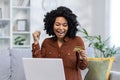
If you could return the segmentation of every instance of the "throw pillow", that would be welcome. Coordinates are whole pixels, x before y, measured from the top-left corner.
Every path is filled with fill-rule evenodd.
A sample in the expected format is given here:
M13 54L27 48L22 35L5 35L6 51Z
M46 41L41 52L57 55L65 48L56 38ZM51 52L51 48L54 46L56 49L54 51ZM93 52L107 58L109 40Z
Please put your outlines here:
M114 57L110 57L112 58L88 58L88 68L89 70L87 74L86 75L84 80L108 80L109 79L110 71L112 66L113 60L114 62Z

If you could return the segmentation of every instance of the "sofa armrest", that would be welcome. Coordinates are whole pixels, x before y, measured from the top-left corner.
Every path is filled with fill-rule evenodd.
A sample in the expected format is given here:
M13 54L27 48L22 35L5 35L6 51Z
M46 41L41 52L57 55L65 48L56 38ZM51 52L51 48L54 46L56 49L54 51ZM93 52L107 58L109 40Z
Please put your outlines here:
M116 71L110 71L110 75L109 80L120 80L120 72Z

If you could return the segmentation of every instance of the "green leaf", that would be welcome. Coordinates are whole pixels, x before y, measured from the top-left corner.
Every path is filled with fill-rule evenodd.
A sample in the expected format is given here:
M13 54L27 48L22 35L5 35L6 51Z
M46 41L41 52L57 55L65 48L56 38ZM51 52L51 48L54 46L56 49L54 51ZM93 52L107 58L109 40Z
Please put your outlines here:
M99 55L94 55L98 57L101 57L99 56L101 54L102 55L104 56L102 57L111 57L115 55L116 53L117 55L117 48L116 50L115 46L111 47L109 47L109 38L110 40L109 36L107 39L103 40L101 35L93 36L89 35L86 29L85 28L81 28L81 30L78 30L84 34L83 37L84 38L89 42L88 47L92 47L100 52L101 52Z

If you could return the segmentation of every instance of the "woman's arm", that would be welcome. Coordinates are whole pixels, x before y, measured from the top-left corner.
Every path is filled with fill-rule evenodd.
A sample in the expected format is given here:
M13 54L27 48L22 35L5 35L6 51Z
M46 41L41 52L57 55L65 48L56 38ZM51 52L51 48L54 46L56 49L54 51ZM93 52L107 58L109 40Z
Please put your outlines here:
M46 49L46 47L45 47L47 43L46 40L47 39L45 39L42 44L41 47L41 49L39 43L38 44L34 44L33 42L32 47L32 57L35 58L40 58L45 57Z
M85 46L83 41L81 37L78 37L77 43L78 42L77 44L81 47L80 48L78 47L79 48L76 52L77 60L77 67L78 67L83 70L84 68L85 70L88 64L87 58L86 54L87 54L85 50Z
M31 35L33 35L34 43L32 45L32 56L33 58L37 58L41 57L41 52L39 43L40 33L41 35L40 31L36 31Z
M32 57L35 58L40 58L41 56L41 52L39 44L40 43L36 44L33 43L32 46Z
M83 70L86 69L86 68L88 64L87 58L85 50L80 51L82 52L76 52L76 54L78 58L77 57L78 63L78 67Z

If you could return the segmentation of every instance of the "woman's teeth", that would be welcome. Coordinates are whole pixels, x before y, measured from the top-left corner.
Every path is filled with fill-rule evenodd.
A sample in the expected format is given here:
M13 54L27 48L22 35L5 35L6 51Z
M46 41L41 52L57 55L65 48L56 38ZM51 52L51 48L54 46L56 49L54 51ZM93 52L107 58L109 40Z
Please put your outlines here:
M60 34L64 34L65 32L66 31L59 32L61 31L56 31Z

